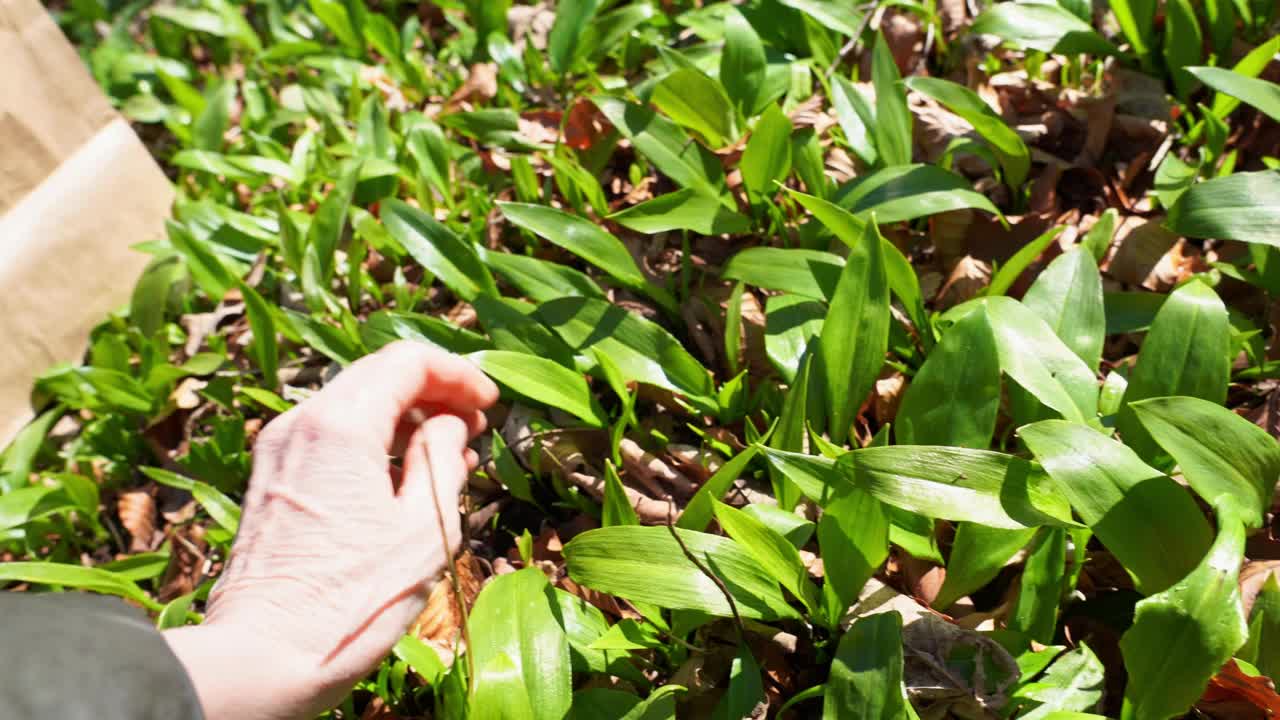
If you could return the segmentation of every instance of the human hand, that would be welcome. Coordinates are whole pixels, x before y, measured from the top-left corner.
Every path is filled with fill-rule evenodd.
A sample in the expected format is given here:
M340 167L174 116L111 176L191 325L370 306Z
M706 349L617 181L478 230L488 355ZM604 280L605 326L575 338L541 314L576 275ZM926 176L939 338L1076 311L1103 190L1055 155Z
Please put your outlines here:
M358 679L375 667L423 609L430 582L440 574L461 538L457 499L475 457L465 444L484 429L483 410L497 400L498 388L467 360L418 344L401 341L354 363L319 393L271 422L259 435L241 523L230 557L209 599L205 624L166 632L166 638L192 678L208 720L307 718L338 702ZM388 460L403 448L403 472L393 472Z

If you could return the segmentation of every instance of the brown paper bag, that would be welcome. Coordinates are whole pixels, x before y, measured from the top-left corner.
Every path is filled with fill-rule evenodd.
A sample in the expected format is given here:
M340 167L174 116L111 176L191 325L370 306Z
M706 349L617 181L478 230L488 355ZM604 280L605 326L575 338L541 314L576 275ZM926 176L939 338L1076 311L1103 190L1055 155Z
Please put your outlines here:
M110 311L127 302L134 283L149 258L129 246L161 236L173 197L173 188L125 120L116 114L64 36L37 0L0 0L0 449L34 416L29 401L32 380L54 363L79 361L85 349L89 331Z

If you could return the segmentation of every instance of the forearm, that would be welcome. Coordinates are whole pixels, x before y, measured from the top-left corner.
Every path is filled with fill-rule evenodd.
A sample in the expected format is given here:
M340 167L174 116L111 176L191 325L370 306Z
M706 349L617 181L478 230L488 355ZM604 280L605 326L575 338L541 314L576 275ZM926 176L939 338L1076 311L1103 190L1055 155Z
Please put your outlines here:
M184 627L162 633L170 648L182 664L193 684L207 720L304 720L319 711L317 692L307 687L308 673L295 659L283 656L270 640L259 635L234 628L215 625Z

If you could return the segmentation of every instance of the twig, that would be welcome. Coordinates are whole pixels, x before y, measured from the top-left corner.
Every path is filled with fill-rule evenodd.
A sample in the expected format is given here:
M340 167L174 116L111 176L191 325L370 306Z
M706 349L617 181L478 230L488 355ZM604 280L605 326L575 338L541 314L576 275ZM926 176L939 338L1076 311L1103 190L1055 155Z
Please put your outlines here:
M466 646L466 658L468 674L468 698L474 695L475 672L473 652L469 628L469 615L458 574L457 565L457 554L450 548L441 505L434 476L430 483L434 508L441 539L443 540L448 553L449 579L461 622L462 636Z
M854 53L863 34L869 25L879 3L875 2L864 6L865 12L856 32L840 50L836 58L826 71L825 77L829 79L835 71L848 57Z
M731 610L735 624L735 627L740 645L745 642L744 624L736 606L736 602L724 582L712 571L700 561L696 557L687 546L674 527L672 511L674 504L672 498L668 495L668 516L666 526L685 556L695 567L712 581L724 596Z

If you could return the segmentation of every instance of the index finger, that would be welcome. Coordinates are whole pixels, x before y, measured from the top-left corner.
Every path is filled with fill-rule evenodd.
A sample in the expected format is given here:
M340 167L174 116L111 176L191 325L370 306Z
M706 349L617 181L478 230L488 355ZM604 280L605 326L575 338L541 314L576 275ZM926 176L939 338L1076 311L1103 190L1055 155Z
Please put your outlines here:
M374 432L388 449L393 444L397 427L403 415L413 408L425 405L442 407L461 417L470 417L492 405L498 399L499 389L484 373L462 357L417 342L399 341L357 361L344 370L316 396L323 412L331 413L354 431Z

